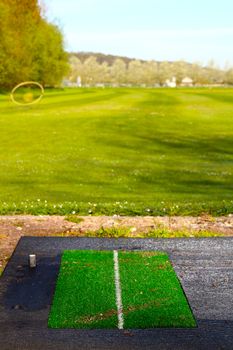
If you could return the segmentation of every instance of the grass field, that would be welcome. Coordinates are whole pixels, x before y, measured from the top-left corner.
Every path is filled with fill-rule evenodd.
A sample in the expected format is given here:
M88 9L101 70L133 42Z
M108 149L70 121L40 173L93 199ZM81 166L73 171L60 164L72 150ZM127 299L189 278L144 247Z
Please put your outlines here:
M48 90L40 104L30 107L19 107L12 104L7 95L0 95L0 213L65 214L78 213L82 214L173 215L197 215L204 212L217 215L233 212L232 182L233 166L233 89L119 89L82 89Z
M195 327L196 323L179 282L166 254L161 252L91 251L64 251L52 307L50 312L48 324L50 328L85 328L89 329L100 328L118 328L122 329L139 328L170 327Z

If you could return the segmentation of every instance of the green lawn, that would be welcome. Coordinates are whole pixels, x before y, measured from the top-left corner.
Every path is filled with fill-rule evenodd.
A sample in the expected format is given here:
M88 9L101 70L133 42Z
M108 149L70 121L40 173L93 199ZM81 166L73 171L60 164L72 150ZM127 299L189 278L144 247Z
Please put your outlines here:
M197 215L203 212L218 215L233 212L232 180L233 168L233 89L107 89L82 89L48 90L40 104L30 107L19 107L12 104L7 95L0 95L0 213L65 214L77 213L84 214L96 214L163 215L168 214Z
M114 266L114 251L89 251L64 251L57 284L48 322L49 328L82 328L86 329L103 328L119 328L119 312L116 295L117 284ZM186 298L166 253L157 252L132 252L120 251L118 253L120 295L123 324L121 328L125 329L136 328L177 327L182 328L197 327Z

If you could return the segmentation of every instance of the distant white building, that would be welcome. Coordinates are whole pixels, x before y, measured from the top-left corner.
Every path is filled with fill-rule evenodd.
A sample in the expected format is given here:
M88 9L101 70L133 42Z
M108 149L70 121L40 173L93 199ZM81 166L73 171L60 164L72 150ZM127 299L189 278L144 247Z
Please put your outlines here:
M80 76L78 76L77 79L77 87L82 87L82 80Z
M187 77L183 78L180 85L184 87L192 87L193 85L193 81L190 77Z
M80 75L79 78L78 76L76 82L73 82L68 79L67 78L63 79L62 84L63 87L82 87L82 83Z
M168 78L165 82L165 86L167 87L174 88L177 86L176 81L176 77L173 77L170 81Z

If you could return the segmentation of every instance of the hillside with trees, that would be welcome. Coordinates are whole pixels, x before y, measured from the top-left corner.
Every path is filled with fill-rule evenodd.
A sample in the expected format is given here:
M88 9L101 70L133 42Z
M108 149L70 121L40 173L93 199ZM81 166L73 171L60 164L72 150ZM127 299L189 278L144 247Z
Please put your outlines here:
M0 0L0 88L11 88L16 84L28 80L32 80L37 81L45 85L53 86L59 84L64 75L68 73L68 67L67 54L64 49L63 42L63 36L60 30L56 25L49 23L43 15L37 0Z
M77 79L81 79L82 85L93 86L102 84L107 85L119 86L123 85L144 86L163 86L166 81L175 77L178 87L186 76L193 80L193 85L233 85L233 67L228 67L221 69L211 60L206 67L199 63L195 63L191 64L184 61L178 61L172 62L166 61L160 62L152 60L148 61L110 55L106 55L98 53L86 53L82 52L78 53L69 53L69 59L71 70L67 80L75 85Z
M67 53L64 49L63 36L58 26L48 22L37 0L0 0L0 88L9 89L19 83L27 80L40 82L45 86L58 86L65 76L67 85L77 85L78 80L82 86L163 86L175 77L177 86L181 85L183 79L187 77L192 80L193 84L198 86L207 85L233 85L233 67L228 67L221 69L211 61L206 67L199 63L190 63L183 61L172 62L168 61L160 62L155 60L149 61L91 52Z

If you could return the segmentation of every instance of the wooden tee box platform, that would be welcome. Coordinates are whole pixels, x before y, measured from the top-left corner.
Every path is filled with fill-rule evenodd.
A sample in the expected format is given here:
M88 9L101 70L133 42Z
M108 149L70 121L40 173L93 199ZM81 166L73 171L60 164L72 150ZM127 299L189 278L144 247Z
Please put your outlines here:
M29 349L37 350L42 348L51 349L133 349L229 349L233 348L233 248L233 238L192 239L106 239L84 238L46 238L24 237L20 241L0 280L0 350ZM48 327L48 320L61 265L61 257L65 251L86 251L100 252L105 251L112 256L114 250L119 252L120 271L123 271L121 266L120 257L122 252L134 252L134 257L141 252L154 252L156 256L159 252L166 253L180 282L198 326L194 328L150 328L140 329L135 327L129 330L125 329L52 329ZM37 254L37 266L34 270L28 267L28 254ZM122 289L122 295L123 305L125 299Z

